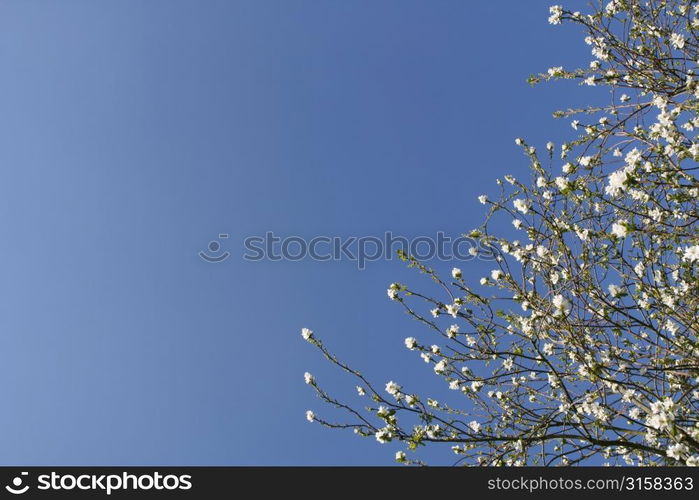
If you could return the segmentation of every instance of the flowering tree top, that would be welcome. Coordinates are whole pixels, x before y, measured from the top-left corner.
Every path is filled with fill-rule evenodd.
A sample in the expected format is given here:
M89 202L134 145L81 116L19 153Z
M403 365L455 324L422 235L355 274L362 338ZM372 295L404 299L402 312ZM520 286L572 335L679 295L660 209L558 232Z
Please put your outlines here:
M446 280L410 255L401 254L406 263L441 285L442 296L430 297L397 282L388 287L387 295L423 324L431 340L405 339L405 347L419 355L445 387L463 394L463 405L450 406L433 397L416 394L393 380L378 388L332 354L308 328L301 334L330 360L356 378L358 397L371 401L365 411L330 396L308 372L304 379L322 399L347 413L339 423L309 411L306 418L332 428L351 428L360 436L373 436L379 443L402 442L407 449L396 454L398 462L421 463L417 451L422 446L443 443L466 465L565 465L595 463L646 465L699 465L699 181L696 175L699 164L699 81L699 4L689 0L655 2L615 0L599 4L589 13L571 12L561 5L551 6L548 21L555 26L568 21L582 27L593 58L587 68L554 67L529 79L532 84L555 79L577 80L582 85L608 87L610 100L607 105L557 111L553 116L570 122L572 139L558 146L549 141L542 154L524 139L516 139L529 165L529 175L498 179L499 193L477 198L488 208L484 223L468 235L486 239L499 250L492 272L473 283L456 267ZM502 233L503 222L512 224L519 236L511 239Z

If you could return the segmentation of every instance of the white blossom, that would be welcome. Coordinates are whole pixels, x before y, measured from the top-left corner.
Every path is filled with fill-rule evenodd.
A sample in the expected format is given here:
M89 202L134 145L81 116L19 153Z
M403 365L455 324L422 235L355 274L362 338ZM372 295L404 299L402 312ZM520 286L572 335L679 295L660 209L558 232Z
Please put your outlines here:
M313 337L313 331L307 328L302 328L301 333L303 339L307 341L310 341Z
M391 395L397 400L401 399L401 395L400 390L401 390L401 386L396 383L392 381L390 381L386 384L385 388L386 392Z
M651 427L658 430L667 430L673 428L675 417L674 413L675 405L672 399L668 397L663 399L650 404L650 412L646 418L646 423Z
M699 245L692 245L694 246L687 247L684 251L683 260L691 262L699 261Z
M554 179L554 181L557 187L560 191L564 191L569 188L569 182L567 178L565 177L559 176Z
M670 319L667 319L664 325L664 328L670 332L673 336L676 335L679 330L679 325L675 322Z
M678 33L672 33L670 36L670 41L672 45L675 49L683 49L685 45L685 40L684 36Z
M581 166L586 167L590 166L592 162L593 158L590 156L582 156L578 161Z
M383 428L376 431L375 436L376 439L379 443L384 444L390 442L392 438L392 434L390 430L386 428Z
M562 7L559 5L554 5L549 8L550 15L548 19L548 22L553 25L561 24L561 20L563 13Z
M633 167L626 167L616 171L609 175L608 184L605 188L605 193L611 196L616 196L622 192L626 187L626 183L629 179L629 175Z
M447 330L447 336L452 339L455 338L459 331L459 325L455 324L452 324Z
M676 460L682 460L685 456L687 452L687 448L684 444L676 443L671 445L667 449L667 456Z
M435 373L440 374L444 373L446 370L448 366L448 361L445 359L443 359L436 363L433 369L434 369Z
M636 391L632 389L626 389L622 394L622 401L627 402L632 402L636 394Z
M455 303L453 304L446 305L446 312L454 318L456 318L461 307L461 305Z
M515 209L524 214L527 214L529 210L530 204L530 202L526 200L522 199L515 199L513 202Z
M606 13L611 16L617 13L620 6L619 4L619 0L612 0L606 5L605 10Z
M626 221L621 220L617 222L613 223L611 232L618 238L623 238L627 236L628 230L626 225Z
M576 234L580 240L585 241L589 241L590 231L587 229L577 228L576 226L575 230Z
M571 305L569 301L561 294L557 294L552 298L552 303L555 309L555 315L568 315L571 309Z

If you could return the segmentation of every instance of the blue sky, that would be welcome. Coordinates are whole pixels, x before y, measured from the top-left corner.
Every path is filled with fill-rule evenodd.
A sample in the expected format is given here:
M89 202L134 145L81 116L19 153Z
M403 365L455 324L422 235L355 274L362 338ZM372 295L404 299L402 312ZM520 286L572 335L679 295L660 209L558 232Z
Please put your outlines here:
M0 3L0 252L0 393L6 409L0 415L0 464L232 464L390 464L397 447L307 424L303 414L308 407L322 414L323 405L303 383L303 371L312 371L323 385L347 393L355 384L326 363L298 334L302 325L313 328L335 352L381 384L392 378L437 396L447 391L425 363L403 347L404 337L430 335L386 298L385 289L394 280L429 290L429 283L395 260L370 263L363 272L352 262L249 262L242 259L244 238L272 231L280 235L381 235L385 230L408 236L461 233L479 225L483 212L476 195L495 192L494 178L509 173L524 175L528 163L513 141L518 135L537 145L572 137L568 124L551 119L552 110L589 101L590 93L572 84L526 85L527 75L556 65L586 65L590 57L578 29L547 25L549 2L483 2L432 0L66 1L14 1ZM221 244L232 256L219 264L204 263L196 254L221 232L231 236ZM476 281L484 270L482 262L462 264L465 275ZM448 271L454 262L435 262L434 267Z

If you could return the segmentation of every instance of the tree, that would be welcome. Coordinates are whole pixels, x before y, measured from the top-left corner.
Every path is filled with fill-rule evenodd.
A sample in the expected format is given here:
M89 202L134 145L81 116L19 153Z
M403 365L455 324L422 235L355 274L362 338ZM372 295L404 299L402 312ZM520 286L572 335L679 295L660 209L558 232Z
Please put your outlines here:
M347 412L347 421L334 422L307 412L307 419L332 428L352 428L360 436L373 436L381 443L400 440L408 449L395 455L398 462L421 463L410 450L435 443L450 443L460 462L469 465L566 465L598 463L645 465L699 465L699 210L699 183L695 173L699 165L699 84L695 73L699 57L699 4L694 0L615 0L591 6L590 14L569 11L560 6L550 7L550 24L573 23L583 28L594 57L588 68L569 70L557 66L530 78L531 83L570 78L588 86L607 86L612 101L607 105L555 112L554 117L572 121L574 139L558 148L549 142L542 156L522 139L515 140L528 159L532 179L521 180L506 175L497 199L478 198L488 209L484 224L469 235L486 239L499 249L492 273L472 286L457 267L448 281L410 255L401 254L404 261L442 286L442 296L430 297L396 282L389 287L388 296L447 344L443 347L424 345L415 338L405 338L405 346L433 365L434 371L449 387L464 394L463 407L454 407L414 393L392 381L379 389L329 351L317 336L305 328L302 335L332 362L358 379L358 393L371 401L365 410L335 399L307 372L306 381L324 401ZM520 238L504 238L503 220L510 219Z

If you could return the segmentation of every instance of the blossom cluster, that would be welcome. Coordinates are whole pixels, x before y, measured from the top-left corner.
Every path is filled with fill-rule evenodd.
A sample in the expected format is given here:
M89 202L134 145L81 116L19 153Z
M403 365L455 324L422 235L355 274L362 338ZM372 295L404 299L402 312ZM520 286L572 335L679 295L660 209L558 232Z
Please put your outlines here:
M555 26L568 21L584 28L592 59L587 67L571 70L559 65L529 80L533 83L555 79L577 80L580 84L610 88L610 104L556 112L555 117L570 121L571 140L558 145L548 141L543 158L523 137L515 140L529 162L531 179L508 176L498 180L500 195L482 194L477 200L488 209L487 219L469 234L492 239L499 251L495 268L472 285L462 270L454 267L447 281L409 255L406 262L442 286L444 297L429 297L403 284L391 283L386 294L432 331L440 339L423 343L411 336L404 343L463 404L448 404L435 397L419 396L391 379L381 391L325 350L309 329L302 336L319 347L331 361L360 378L376 405L368 408L370 414L349 425L361 436L374 436L379 443L402 442L409 451L433 442L451 443L451 451L472 465L580 465L601 456L610 464L647 465L699 465L699 180L696 175L699 158L699 45L694 42L699 25L699 4L686 0L669 0L656 9L645 2L610 1L587 15L556 5L550 8L548 22ZM309 373L305 379L327 403L348 409L321 389ZM306 418L334 428L346 426L310 414ZM394 456L400 463L418 463L401 450Z

